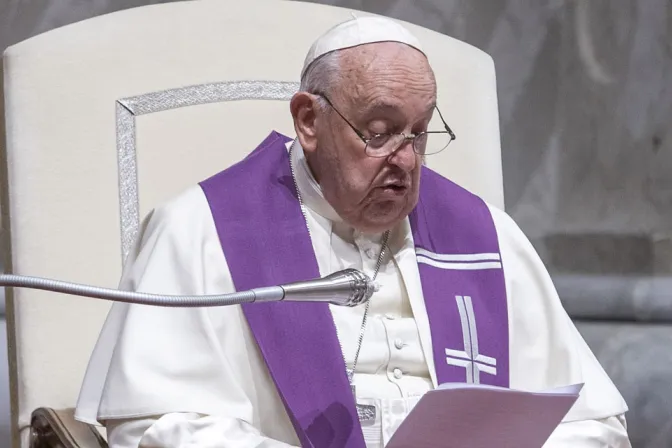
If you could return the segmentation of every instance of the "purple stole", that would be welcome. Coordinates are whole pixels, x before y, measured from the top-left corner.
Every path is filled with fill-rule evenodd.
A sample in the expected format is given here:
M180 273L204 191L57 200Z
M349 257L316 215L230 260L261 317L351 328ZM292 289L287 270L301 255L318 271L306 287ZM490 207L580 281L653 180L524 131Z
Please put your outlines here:
M423 166L419 203L410 216L424 298L430 322L434 361L438 382L475 382L509 387L509 365L507 299L496 230L488 208L482 200ZM321 277L291 174L286 144L291 139L273 131L257 148L242 161L200 183L210 207L236 290L244 290ZM333 320L327 304L290 302L242 305L245 316L303 447L326 448L365 448L364 441Z

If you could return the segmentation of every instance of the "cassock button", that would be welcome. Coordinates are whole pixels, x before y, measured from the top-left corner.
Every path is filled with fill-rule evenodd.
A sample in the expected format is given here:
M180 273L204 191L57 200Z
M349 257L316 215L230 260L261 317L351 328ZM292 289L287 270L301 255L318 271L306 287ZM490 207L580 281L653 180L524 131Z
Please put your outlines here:
M398 338L394 340L394 343L395 347L400 350L404 347L404 344L402 340Z
M396 368L393 370L393 374L396 379L401 379L403 375L403 373L400 368Z

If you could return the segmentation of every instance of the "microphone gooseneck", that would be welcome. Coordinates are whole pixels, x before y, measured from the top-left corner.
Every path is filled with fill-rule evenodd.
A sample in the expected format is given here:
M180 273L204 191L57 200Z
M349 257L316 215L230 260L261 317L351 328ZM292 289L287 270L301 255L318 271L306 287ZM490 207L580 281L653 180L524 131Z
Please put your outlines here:
M354 306L367 302L375 290L375 285L366 274L354 269L347 269L332 274L320 279L292 283L287 285L256 288L251 290L219 295L200 295L196 296L180 295L166 295L118 290L36 277L7 274L0 275L0 286L28 288L112 301L163 307L207 307L224 306L258 302L289 301L326 302L343 306Z

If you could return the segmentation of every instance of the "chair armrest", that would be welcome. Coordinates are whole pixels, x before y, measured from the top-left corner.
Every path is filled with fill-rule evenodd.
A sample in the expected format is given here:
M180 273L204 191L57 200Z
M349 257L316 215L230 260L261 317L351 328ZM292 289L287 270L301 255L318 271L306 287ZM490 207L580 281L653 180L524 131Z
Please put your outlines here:
M85 423L80 422L74 419L74 409L55 410L48 408L38 408L32 414L31 423L30 448L108 448L107 443L94 427Z

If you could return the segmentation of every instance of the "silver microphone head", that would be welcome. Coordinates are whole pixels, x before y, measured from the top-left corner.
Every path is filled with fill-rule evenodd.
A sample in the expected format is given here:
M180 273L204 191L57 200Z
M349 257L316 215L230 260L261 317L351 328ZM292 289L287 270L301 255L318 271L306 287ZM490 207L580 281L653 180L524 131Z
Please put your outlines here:
M355 269L345 269L315 280L304 281L281 286L285 292L284 301L310 301L325 302L343 306L355 306L367 302L375 291L375 283L364 273Z

